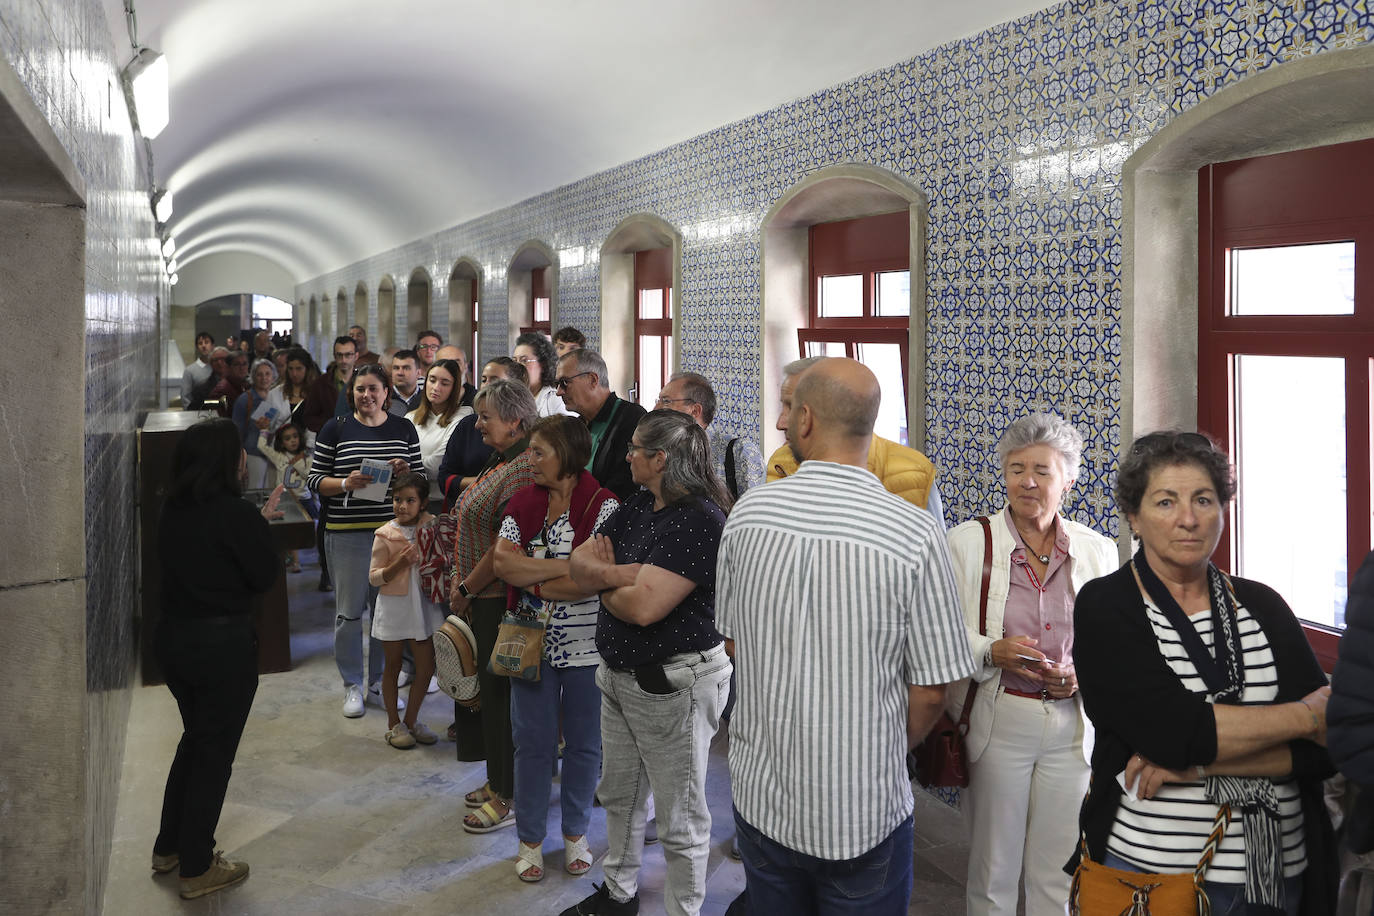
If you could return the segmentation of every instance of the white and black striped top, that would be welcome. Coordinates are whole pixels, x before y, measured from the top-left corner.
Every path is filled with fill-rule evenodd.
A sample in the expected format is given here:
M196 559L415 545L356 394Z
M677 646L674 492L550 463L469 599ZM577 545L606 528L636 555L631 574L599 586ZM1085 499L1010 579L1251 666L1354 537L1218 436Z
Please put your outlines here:
M890 494L868 469L809 460L792 476L748 490L733 509L722 535L717 568L717 629L736 642L737 703L730 725L730 765L735 806L747 821L775 841L801 853L831 860L851 859L877 846L914 810L905 763L908 685L942 685L971 675L974 669L943 531L930 514Z
M1123 794L1107 844L1107 850L1148 871L1167 872L1191 872L1196 866L1218 808L1205 798L1203 781L1164 785L1152 800L1133 801ZM1242 706L1272 703L1278 694L1277 672L1265 632L1244 607L1236 608L1245 672ZM1298 782L1292 779L1275 783L1282 819L1282 836L1285 878L1302 873L1306 860ZM1163 613L1147 598L1146 611L1162 655L1187 690L1207 695L1206 686L1189 657L1177 633ZM1204 878L1211 883L1241 884L1245 883L1244 840L1240 812L1234 810L1225 837ZM1209 653L1213 646L1213 615L1210 609L1189 618Z

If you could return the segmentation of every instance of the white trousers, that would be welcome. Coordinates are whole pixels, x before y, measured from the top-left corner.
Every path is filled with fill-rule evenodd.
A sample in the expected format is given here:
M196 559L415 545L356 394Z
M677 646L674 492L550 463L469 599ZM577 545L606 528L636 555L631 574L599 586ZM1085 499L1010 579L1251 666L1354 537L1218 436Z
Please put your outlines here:
M995 716L988 746L972 767L963 805L968 817L971 837L966 895L968 916L1016 915L1018 899L1018 879L1024 870L1026 916L1065 916L1072 878L1062 870L1078 842L1078 812L1089 782L1089 769L1082 756L1083 726L1073 699L1047 702L1000 692L995 705Z

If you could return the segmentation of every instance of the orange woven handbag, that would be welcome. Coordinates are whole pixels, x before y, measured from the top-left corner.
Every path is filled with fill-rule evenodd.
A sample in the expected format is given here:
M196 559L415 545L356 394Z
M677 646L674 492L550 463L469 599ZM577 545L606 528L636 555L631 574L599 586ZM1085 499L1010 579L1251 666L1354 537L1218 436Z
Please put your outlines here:
M1230 805L1222 805L1219 809L1197 865L1192 873L1141 873L1112 868L1092 861L1089 856L1085 836L1080 833L1080 859L1072 881L1070 899L1070 916L1210 916L1210 905L1203 886L1204 875L1213 858L1230 821Z

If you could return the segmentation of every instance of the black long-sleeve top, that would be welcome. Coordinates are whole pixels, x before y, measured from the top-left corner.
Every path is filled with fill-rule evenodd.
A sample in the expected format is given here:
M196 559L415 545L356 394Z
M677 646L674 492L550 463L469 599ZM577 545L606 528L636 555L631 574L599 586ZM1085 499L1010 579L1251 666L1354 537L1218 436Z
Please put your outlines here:
M438 471L438 484L443 494L446 507L456 503L459 492L459 481L464 477L476 476L486 465L494 449L483 442L481 433L476 430L476 413L462 417L449 440Z
M191 505L165 504L158 529L158 546L162 569L162 616L185 619L252 614L255 596L270 589L282 567L273 544L268 524L256 507L240 497L224 494L205 503Z

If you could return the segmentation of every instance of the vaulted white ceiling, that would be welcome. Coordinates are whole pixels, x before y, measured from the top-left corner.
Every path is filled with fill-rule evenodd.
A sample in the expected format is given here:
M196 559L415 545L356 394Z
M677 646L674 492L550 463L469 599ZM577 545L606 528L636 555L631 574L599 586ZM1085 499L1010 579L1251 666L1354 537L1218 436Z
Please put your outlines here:
M140 43L164 52L171 72L170 126L152 142L157 182L173 191L176 211L170 222L182 266L224 251L259 255L280 263L298 282L967 35L1049 5L1039 0L848 0L640 0L134 0ZM120 66L132 56L122 0L104 0Z

